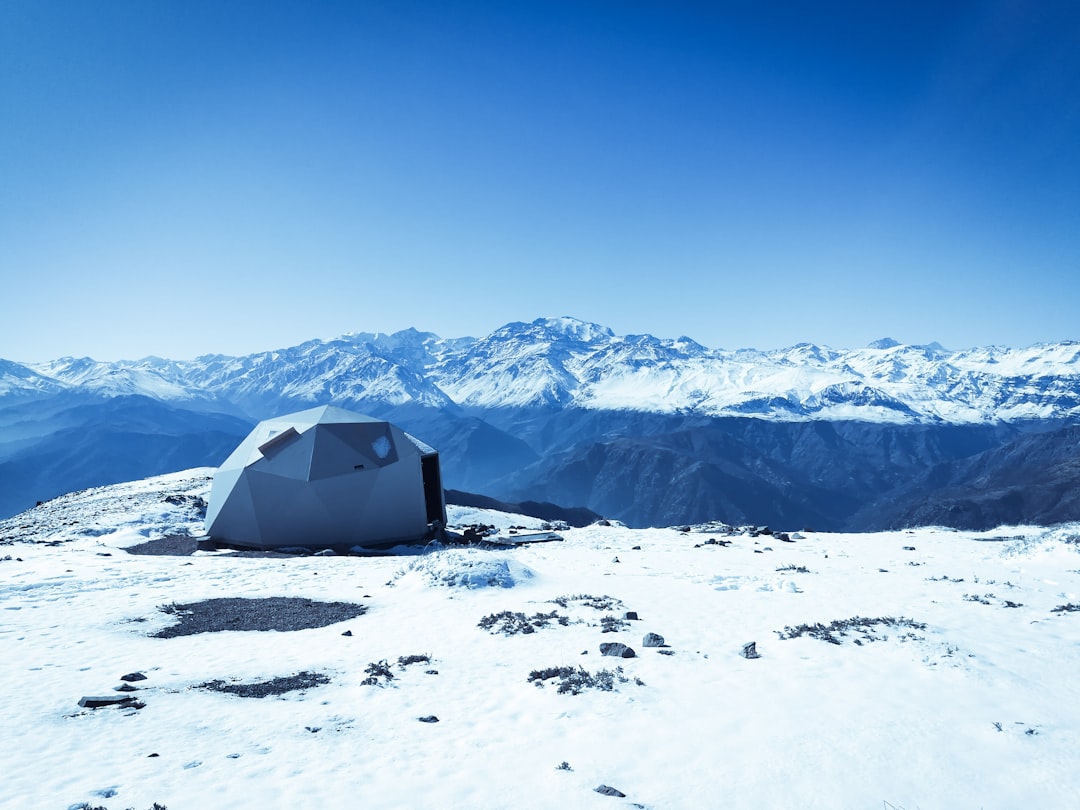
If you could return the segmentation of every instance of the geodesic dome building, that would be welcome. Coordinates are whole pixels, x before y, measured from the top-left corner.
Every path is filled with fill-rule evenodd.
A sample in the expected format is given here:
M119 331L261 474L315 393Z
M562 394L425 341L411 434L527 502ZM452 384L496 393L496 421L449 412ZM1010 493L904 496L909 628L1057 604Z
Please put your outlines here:
M268 548L295 546L369 546L421 539L446 522L444 494L437 451L388 422L332 406L322 406L260 422L215 473L206 516L206 533L213 539L232 544Z

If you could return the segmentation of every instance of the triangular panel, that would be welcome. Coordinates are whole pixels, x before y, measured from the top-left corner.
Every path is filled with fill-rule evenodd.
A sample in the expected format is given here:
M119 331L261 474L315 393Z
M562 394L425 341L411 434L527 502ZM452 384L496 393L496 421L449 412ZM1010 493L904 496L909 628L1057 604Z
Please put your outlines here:
M320 426L320 430L327 431L368 459L372 466L382 467L396 462L399 457L389 423L374 421L375 422L348 424L332 424Z
M377 466L373 460L342 441L332 428L346 427L341 425L319 425L312 430L313 444L309 476L311 480L349 474L359 471L372 470Z

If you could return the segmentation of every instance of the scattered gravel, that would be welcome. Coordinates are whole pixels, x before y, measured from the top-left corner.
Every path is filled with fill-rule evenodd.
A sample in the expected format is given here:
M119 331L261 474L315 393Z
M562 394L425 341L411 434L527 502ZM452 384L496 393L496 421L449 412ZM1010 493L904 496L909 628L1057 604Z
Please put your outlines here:
M291 631L324 627L362 615L368 609L362 605L344 602L324 602L292 597L270 597L257 599L233 598L217 598L189 604L162 605L161 610L178 618L178 623L152 634L155 638L169 638L218 631Z
M268 681L253 683L227 683L221 680L216 680L200 684L198 688L227 693L246 698L261 698L280 695L289 692L311 688L331 682L326 675L304 671L292 676L274 678Z
M170 535L164 537L124 548L125 552L136 555L156 555L183 556L191 555L198 549L199 543L197 538L187 535Z

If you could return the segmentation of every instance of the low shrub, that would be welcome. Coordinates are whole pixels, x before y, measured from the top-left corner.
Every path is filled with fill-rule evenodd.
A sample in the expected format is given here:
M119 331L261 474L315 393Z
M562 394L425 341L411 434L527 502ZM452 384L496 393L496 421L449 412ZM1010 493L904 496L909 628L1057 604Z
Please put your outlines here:
M522 612L503 611L483 617L478 623L478 627L493 634L502 634L507 636L519 634L531 634L540 628L547 627L553 620L563 627L569 625L569 618L560 615L555 611L548 613L537 612L533 616L529 617Z
M903 617L885 617L869 618L856 616L848 619L835 620L826 625L820 623L812 624L802 624L795 627L788 626L782 631L775 631L782 641L806 636L838 645L842 644L841 637L846 637L850 631L860 633L859 638L854 639L857 644L863 641L874 641L879 640L873 633L872 628L881 626L896 628L905 627L920 631L925 630L926 624Z
M361 685L379 686L383 686L394 679L394 675L387 661L384 659L377 662L370 662L364 670L369 676L361 681ZM380 678L384 678L384 682L380 682Z
M558 679L557 693L562 694L578 694L587 689L593 688L603 691L613 691L617 684L627 683L631 680L624 675L622 667L617 667L613 670L602 669L593 674L581 667L561 666L531 671L527 680L542 688L547 680ZM633 682L638 685L645 685L638 677Z
M630 626L627 620L618 618L612 615L607 615L601 618L600 623L602 633L617 632Z
M577 594L558 597L549 601L565 609L567 609L571 603L576 603L586 607L590 607L600 611L609 611L623 606L621 600L606 595L600 596L594 596L586 594Z

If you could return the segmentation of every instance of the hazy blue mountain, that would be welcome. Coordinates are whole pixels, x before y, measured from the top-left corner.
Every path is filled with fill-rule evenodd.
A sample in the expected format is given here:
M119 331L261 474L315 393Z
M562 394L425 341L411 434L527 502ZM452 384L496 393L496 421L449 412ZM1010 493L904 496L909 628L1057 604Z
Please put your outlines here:
M248 421L225 414L206 413L182 408L144 396L132 395L77 402L67 399L65 406L55 411L43 411L0 429L0 434L7 436L18 430L23 438L0 443L0 515L10 515L62 494L88 487L144 478L168 470L178 470L196 466L220 464L252 427Z

